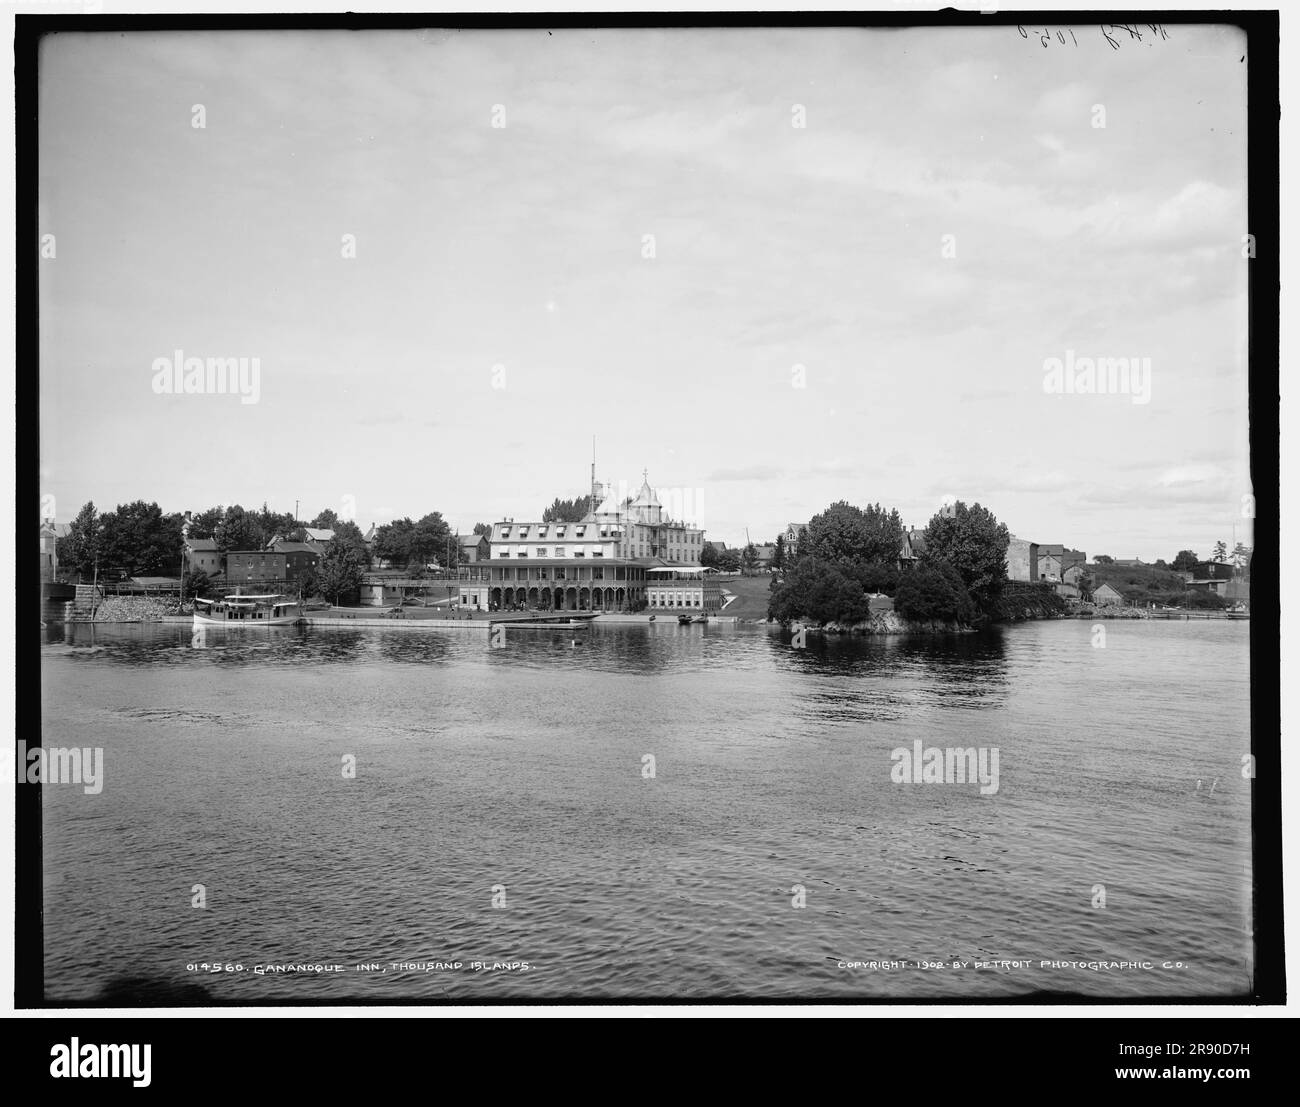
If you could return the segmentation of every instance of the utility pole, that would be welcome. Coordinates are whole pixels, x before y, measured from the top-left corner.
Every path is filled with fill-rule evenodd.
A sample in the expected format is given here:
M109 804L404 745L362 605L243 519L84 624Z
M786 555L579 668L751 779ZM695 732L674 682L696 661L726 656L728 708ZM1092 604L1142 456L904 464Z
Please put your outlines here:
M184 600L184 582L186 559L185 547L187 542L187 535L190 523L190 516L187 512L182 527L182 546L180 568L180 583L178 599L178 612L183 612Z

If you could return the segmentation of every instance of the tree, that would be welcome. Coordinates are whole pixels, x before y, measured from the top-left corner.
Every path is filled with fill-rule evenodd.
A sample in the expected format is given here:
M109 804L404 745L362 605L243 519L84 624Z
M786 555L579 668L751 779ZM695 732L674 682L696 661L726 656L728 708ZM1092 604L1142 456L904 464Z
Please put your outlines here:
M221 552L256 550L263 549L268 539L256 515L245 510L241 505L235 504L227 509L221 521L215 528L214 538Z
M868 593L881 593L892 596L896 594L896 590L903 574L895 563L878 562L874 563L862 563L844 568L844 572L853 579Z
M1242 542L1238 542L1235 546L1231 554L1231 559L1234 565L1238 569L1244 568L1249 558L1249 551Z
M164 515L158 504L135 501L105 515L102 520L101 563L122 568L134 575L161 575L174 576L179 574L183 543L182 535L183 517L178 513Z
M1003 590L1007 569L1006 555L1010 537L1008 528L999 522L992 513L977 503L969 507L961 501L935 515L925 529L926 548L921 564L948 563L958 572L969 595L982 612L990 612Z
M405 517L379 528L374 538L374 552L376 556L413 571L424 569L426 565L436 560L440 562L448 557L451 531L439 512L431 512L417 522Z
M256 516L262 532L262 547L277 536L286 537L300 526L298 521L292 514L271 512L265 501Z
M187 536L192 539L215 539L217 529L224 516L225 510L222 506L216 506L192 515L190 519Z
M757 550L753 543L749 543L745 547L741 556L741 562L746 571L752 571L756 565L758 557Z
M886 511L878 503L861 509L842 500L831 505L809 521L805 538L800 544L801 557L805 549L814 558L843 566L864 563L896 563L902 546L903 528L901 518L896 510Z
M196 597L204 597L211 589L212 583L206 571L198 568L185 575L182 586L183 600L191 600Z
M556 522L579 523L597 506L592 503L592 498L589 494L570 500L562 500L557 497L550 506L544 510L541 521L547 523Z
M1190 550L1180 550L1172 563L1171 567L1174 571L1187 572L1193 572L1196 564L1201 560L1197 554Z
M60 564L84 576L92 573L98 550L99 515L92 501L85 504L69 527L69 534L56 540L57 557Z
M376 531L373 543L373 555L394 565L407 566L411 555L411 536L416 524L408 517L380 526Z
M90 577L93 573L99 546L100 517L92 501L85 504L69 527L68 535L56 540L56 551L59 564L76 572L82 577Z
M785 554L784 535L778 535L775 544L775 548L772 563L773 568L780 570L784 568Z
M702 567L720 569L720 557L715 546L711 543L706 542L702 545L699 558L699 562Z
M338 515L331 509L327 508L318 514L309 525L312 529L325 529L336 530L340 521Z
M477 536L486 536L490 537L492 529L490 524L485 522L475 523L472 533Z
M898 584L894 600L894 608L903 619L916 622L953 622L967 626L977 618L977 611L958 570L948 562L930 561L903 575Z
M1114 563L1113 557L1106 555L1096 555L1093 560L1095 565L1110 565Z
M450 563L455 546L449 527L439 512L430 512L415 523L410 539L410 561L417 564L422 568L433 561Z
M1219 562L1226 560L1227 554L1227 543L1221 540L1214 545L1214 561Z
M769 594L768 617L785 624L798 619L820 624L835 622L846 625L865 621L870 615L869 603L860 586L835 565L809 557L802 557L788 570L781 584L774 584Z
M360 528L356 523L346 520L339 520L334 528L336 540L356 552L360 561L365 567L369 567L371 555Z
M327 544L326 549L317 567L314 584L317 590L327 597L332 597L334 605L338 606L341 596L353 594L358 591L364 575L362 564L355 549L336 537Z
M741 559L736 550L728 548L723 551L719 554L718 568L722 571L730 573L736 573L740 571L741 567Z

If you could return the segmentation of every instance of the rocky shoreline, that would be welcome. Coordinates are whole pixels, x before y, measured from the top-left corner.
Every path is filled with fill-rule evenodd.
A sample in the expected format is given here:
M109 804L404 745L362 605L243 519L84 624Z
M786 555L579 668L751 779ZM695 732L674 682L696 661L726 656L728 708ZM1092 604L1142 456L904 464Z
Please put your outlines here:
M949 621L914 622L903 619L894 611L882 611L874 614L867 620L848 624L833 621L822 624L814 624L808 620L795 620L787 627L783 625L782 629L802 628L808 632L818 634L887 636L913 634L963 634L976 633L976 628Z
M66 621L71 623L110 622L130 623L151 622L162 622L166 617L176 615L175 599L169 600L138 596L108 596L96 604L93 614L89 610L72 613Z

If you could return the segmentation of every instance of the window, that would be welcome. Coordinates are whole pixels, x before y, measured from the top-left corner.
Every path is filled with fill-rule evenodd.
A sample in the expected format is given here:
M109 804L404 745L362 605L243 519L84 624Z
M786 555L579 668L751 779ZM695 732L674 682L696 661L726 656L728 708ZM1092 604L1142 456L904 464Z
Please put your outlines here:
M540 558L545 558L549 556L547 547L536 547L536 556Z
M538 539L544 539L547 537L548 527L543 525L538 528Z
M566 528L565 526L558 526L556 529L556 539L560 540L565 538Z
M555 558L563 558L567 556L565 547L561 547L557 546L555 549Z
M500 537L503 539L510 539L512 527L506 526L501 528Z
M592 549L592 557L601 557L604 555L604 551L603 547L599 546L594 546Z

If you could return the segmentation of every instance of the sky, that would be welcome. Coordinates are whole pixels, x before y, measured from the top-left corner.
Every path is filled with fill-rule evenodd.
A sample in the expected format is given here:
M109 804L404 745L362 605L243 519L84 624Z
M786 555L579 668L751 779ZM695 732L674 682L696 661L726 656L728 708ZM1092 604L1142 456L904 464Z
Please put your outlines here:
M177 512L239 502L312 517L327 506L367 526L438 510L459 530L504 518L537 519L550 501L587 492L594 438L598 478L634 491L643 476L710 538L763 541L839 500L897 508L908 525L923 526L946 499L983 503L1019 537L1145 561L1251 538L1242 498L1248 494L1245 44L1234 28L1176 26L1111 45L1094 24L1059 27L1066 43L1014 28L142 33L51 35L41 49L39 222L54 251L40 262L41 483L58 521L142 498ZM160 392L156 361L256 357L256 394ZM1051 359L1121 358L1149 367L1149 393L1047 392Z

